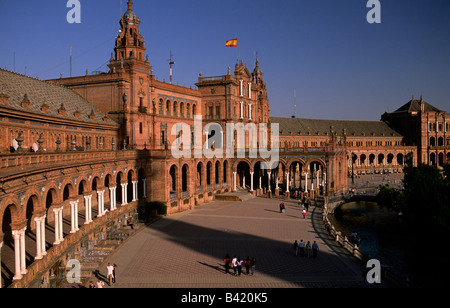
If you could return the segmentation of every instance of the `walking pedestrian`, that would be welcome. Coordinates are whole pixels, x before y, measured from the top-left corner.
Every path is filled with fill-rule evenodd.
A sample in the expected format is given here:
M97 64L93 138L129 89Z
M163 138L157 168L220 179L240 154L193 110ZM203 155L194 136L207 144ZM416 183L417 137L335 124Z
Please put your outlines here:
M89 288L95 288L95 286L92 280L91 282L90 280L89 284Z
M108 262L107 269L107 278L109 282L109 286L111 286L113 281L113 273L114 267L109 263Z
M232 267L234 271L234 274L236 277L237 273L237 258L238 257L234 256L231 263Z
M104 288L104 284L103 281L102 282L99 278L96 284L96 288Z
M299 244L299 248L300 256L302 256L303 258L304 254L305 244L302 239Z
M238 276L240 276L242 272L242 269L243 261L239 256L237 263Z
M251 273L252 277L255 273L256 261L257 260L253 257L251 261L250 260Z
M224 259L225 267L225 274L228 274L229 272L230 265L231 259L228 253L227 253Z
M306 217L306 211L304 208L302 213L304 220Z
M315 258L317 257L318 249L318 245L315 240L312 246L313 257Z
M249 275L250 273L250 263L251 261L248 255L247 258L245 260L244 264L246 271L246 275Z
M306 254L307 258L309 258L311 253L311 245L309 240L306 245Z
M295 256L297 256L298 252L298 243L296 239L293 245L293 249L294 249Z
M116 283L116 271L117 265L115 264L113 264L113 283Z

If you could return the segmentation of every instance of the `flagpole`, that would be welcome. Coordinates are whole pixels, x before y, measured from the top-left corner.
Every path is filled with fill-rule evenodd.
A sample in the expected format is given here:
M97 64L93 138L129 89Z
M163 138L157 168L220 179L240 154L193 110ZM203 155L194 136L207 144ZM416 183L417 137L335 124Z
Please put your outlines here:
M240 59L240 42L238 41L240 41L238 37L237 41L238 51L238 62Z

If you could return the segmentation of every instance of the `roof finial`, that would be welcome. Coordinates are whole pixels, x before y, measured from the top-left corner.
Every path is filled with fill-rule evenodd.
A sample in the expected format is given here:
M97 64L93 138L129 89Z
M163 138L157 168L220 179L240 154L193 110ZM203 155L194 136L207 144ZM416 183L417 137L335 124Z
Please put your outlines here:
M127 4L128 4L128 9L131 10L132 10L133 2L130 0L129 0Z

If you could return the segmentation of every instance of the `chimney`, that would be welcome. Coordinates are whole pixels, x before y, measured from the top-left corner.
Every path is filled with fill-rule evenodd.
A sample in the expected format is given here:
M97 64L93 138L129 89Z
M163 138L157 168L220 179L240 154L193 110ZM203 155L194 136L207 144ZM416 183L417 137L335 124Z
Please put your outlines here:
M8 105L8 100L9 96L6 95L3 91L2 89L2 92L0 94L0 104Z
M89 114L89 119L94 120L95 120L95 114L93 108L90 115Z
M58 108L58 113L63 116L67 115L66 114L66 110L62 102L61 105L59 109Z
M44 113L48 113L49 111L49 105L45 102L47 101L44 101L41 107L41 111L46 112Z
M21 103L21 106L25 109L29 109L30 107L31 102L30 101L27 96L27 94L25 94Z

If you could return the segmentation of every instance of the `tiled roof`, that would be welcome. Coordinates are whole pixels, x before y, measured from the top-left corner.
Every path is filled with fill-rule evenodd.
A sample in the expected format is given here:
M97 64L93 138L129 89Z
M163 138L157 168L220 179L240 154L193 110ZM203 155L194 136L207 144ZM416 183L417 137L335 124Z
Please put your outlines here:
M355 136L378 136L376 137L385 136L400 136L402 135L390 127L385 122L379 121L361 121L339 120L309 119L293 118L271 117L270 118L271 123L279 123L280 136L288 136L293 135L300 136L324 136L330 133L331 126L338 135L342 135L344 128L348 137Z
M442 110L440 110L422 99L414 99L413 97L413 99L395 111L393 112L408 112L417 111L417 112L421 111L421 102L423 102L424 106L424 107L423 111L428 112L442 112Z
M119 125L110 119L106 123L104 120L105 114L99 110L73 90L62 86L52 84L19 74L2 69L0 69L0 93L5 93L8 97L8 107L15 110L27 112L35 114L49 116L61 119L96 124L104 124L116 126ZM24 108L21 103L24 99L25 95L31 103L28 109ZM66 111L64 116L58 112L62 104ZM48 106L48 112L41 111L41 108L44 104ZM77 111L81 114L79 118L74 115ZM90 118L93 112L93 119Z

